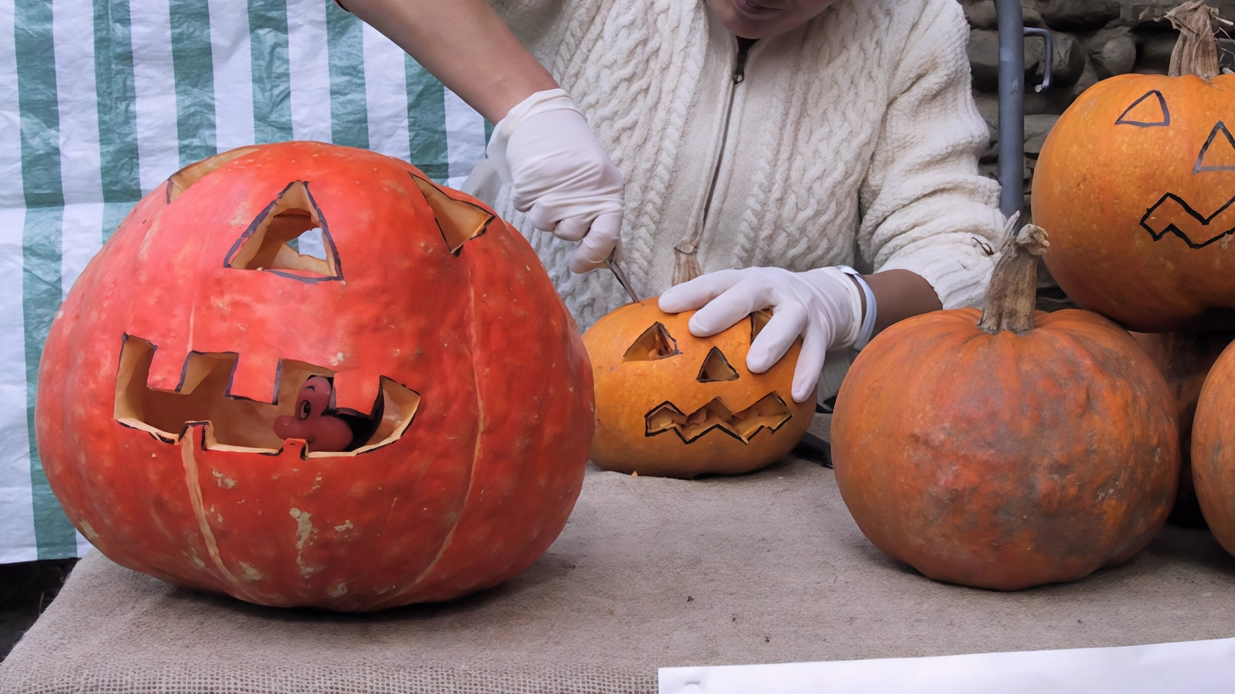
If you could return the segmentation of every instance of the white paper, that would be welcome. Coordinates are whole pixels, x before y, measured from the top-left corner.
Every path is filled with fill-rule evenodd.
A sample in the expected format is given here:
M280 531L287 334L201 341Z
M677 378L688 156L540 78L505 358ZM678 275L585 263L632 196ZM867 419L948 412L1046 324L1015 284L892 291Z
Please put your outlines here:
M1074 694L1101 692L1140 694L1235 692L1235 638L1122 647L959 655L924 658L881 659L765 665L661 668L659 672L660 694L731 694L772 691L778 694L848 694L883 692L902 694Z

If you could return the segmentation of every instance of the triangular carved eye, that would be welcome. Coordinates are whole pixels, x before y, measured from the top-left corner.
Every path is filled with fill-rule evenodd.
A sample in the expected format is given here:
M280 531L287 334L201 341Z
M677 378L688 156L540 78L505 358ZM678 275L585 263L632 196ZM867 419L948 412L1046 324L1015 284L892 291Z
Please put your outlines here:
M451 253L457 256L465 243L483 234L494 216L482 208L470 203L453 199L432 183L413 175L413 179L433 211L438 225Z
M1160 127L1169 127L1171 123L1171 114L1162 93L1156 90L1152 90L1133 103L1116 121L1116 125L1129 125L1143 128Z
M296 181L291 184L258 215L228 253L224 266L236 269L267 271L287 277L310 282L342 279L342 272L337 250L325 220L310 193L306 182ZM319 257L300 253L292 244L304 234L306 240L320 238Z
M666 358L680 353L677 348L676 342L660 322L656 322L639 336L623 355L623 362L638 361L653 361Z
M258 150L260 146L247 146L235 148L189 165L174 173L168 178L167 201L168 205L190 187L209 174L231 161Z
M719 382L737 380L740 376L729 363L721 350L717 347L713 347L709 352L701 367L697 380L702 383Z
M1194 169L1194 173L1198 173L1210 171L1235 171L1235 139L1223 122L1219 120L1202 149Z

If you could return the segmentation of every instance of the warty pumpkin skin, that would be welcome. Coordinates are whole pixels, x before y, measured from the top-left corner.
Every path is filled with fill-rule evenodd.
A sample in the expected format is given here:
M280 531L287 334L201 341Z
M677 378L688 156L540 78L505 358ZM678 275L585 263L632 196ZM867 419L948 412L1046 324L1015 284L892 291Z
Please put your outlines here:
M580 490L594 421L591 374L578 331L530 247L520 235L472 197L438 188L408 164L369 151L294 141L237 150L187 168L141 201L76 282L51 326L40 368L36 419L38 446L51 487L74 525L111 560L164 580L265 605L371 610L416 602L445 600L499 583L528 567L559 534ZM364 416L383 403L381 423L367 445L347 453L306 452L307 440L279 440L272 428L277 417L294 414L297 392L310 376L332 377L336 407ZM316 225L326 232L327 261L301 259L281 242Z
M790 391L801 340L767 372L755 375L746 368L746 358L754 335L766 322L767 314L757 314L708 339L694 337L687 326L694 313L664 314L654 298L623 306L601 318L582 336L592 363L596 394L597 425L590 459L603 469L642 475L692 477L707 473L738 474L761 468L787 455L806 433L814 413L814 396L804 403L794 403Z
M1050 231L1052 248L1044 261L1060 287L1083 308L1099 312L1136 331L1157 332L1179 328L1211 307L1235 308L1235 248L1231 247L1235 219L1235 76L1221 75L1208 78L1185 74L1175 77L1155 75L1120 75L1100 82L1081 95L1061 117L1046 140L1037 162L1031 191L1034 221ZM1197 20L1208 28L1208 15Z
M1027 330L987 332L978 326L982 314L974 309L940 311L912 318L888 328L861 352L841 386L832 423L832 450L838 487L858 526L877 548L935 580L1007 591L1082 578L1098 568L1123 562L1144 547L1165 522L1174 498L1179 471L1177 431L1173 403L1163 377L1127 333L1100 315L1074 310L1032 314L1033 264L1026 276L1027 300L1018 311L1033 318Z

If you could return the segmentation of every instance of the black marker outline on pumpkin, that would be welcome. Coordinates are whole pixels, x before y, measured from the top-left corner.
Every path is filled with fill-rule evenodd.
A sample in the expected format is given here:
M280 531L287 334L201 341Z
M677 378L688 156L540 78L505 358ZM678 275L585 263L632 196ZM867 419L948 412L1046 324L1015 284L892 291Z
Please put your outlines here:
M409 176L415 181L420 181L435 189L449 200L476 208L485 214L487 218L478 231L466 239L457 247L452 249L450 241L436 216L436 212L432 215L450 254L455 257L459 257L464 245L468 242L477 239L486 234L490 226L498 216L483 207L472 202L455 198L447 194L443 188L432 181L408 171ZM425 201L432 213L432 205L425 195ZM424 191L420 191L424 197Z
M644 416L645 420L645 439L673 431L687 446L713 430L719 430L745 445L749 445L749 440L745 440L736 433L719 423L711 426L689 439L684 436L680 429L681 425L676 425L653 432L647 431L648 418L666 406L679 415L687 416L670 401L666 401L649 410ZM751 441L758 433L766 429L773 434L794 418L793 412L775 390L768 394L775 398L786 410L786 418L773 428L763 424L749 435ZM709 400L703 407L715 401L721 400L719 397ZM750 406L752 407L769 396L765 396ZM721 401L721 405L730 408Z
M278 206L281 199L296 185L302 185L309 202L318 218L324 246L328 246L328 250L334 258L335 275L305 276L273 269L261 270L283 277L309 283L315 283L327 281L344 281L344 277L340 256L336 245L329 231L329 226L325 217L310 190L308 181L297 180L290 183L279 193L277 197L262 210L232 246L226 255L223 264L225 269L248 269L235 267L231 264L236 255L274 208Z
M696 378L697 382L704 383L731 382L739 379L740 375L732 366L718 346L713 346L709 351L705 359L701 365L699 373ZM705 378L705 373L708 369L709 364L716 358L720 360L724 366L732 375L733 377L709 379Z
M1235 226L1219 234L1200 244L1196 243L1173 222L1169 222L1167 226L1161 232L1157 232L1147 224L1150 217L1163 205L1169 200L1173 200L1180 205L1185 213L1193 218L1204 226L1208 227L1212 221L1235 204L1234 196L1209 217L1201 215L1179 196L1173 193L1166 193L1160 200L1147 210L1140 222L1140 226L1150 233L1156 242L1169 233L1173 234L1181 239L1192 249L1198 249L1203 248L1235 232Z
M278 406L278 395L281 385L284 358L279 359L276 368L274 396L270 402L232 394L231 390L235 373L240 357L239 352L206 352L190 350L182 366L180 379L173 392L178 395L185 395L181 391L187 378L187 371L193 355L236 355L223 396L235 400L243 400ZM370 413L363 413L351 408L334 408L333 374L329 377L332 387L331 404L327 411L333 414L376 421L375 433L380 426L380 420L384 415L384 395L387 382L398 386L420 398L420 392L384 375L380 376L378 393ZM161 435L161 430L150 430L128 424L112 416L113 421L125 428L145 432L158 441L171 445L180 443L193 425L215 426L210 420L185 421L176 439ZM366 448L365 444L339 452L361 455L393 444L402 439L415 421L414 413L410 420L405 423L399 436L356 453L359 448ZM158 345L149 340L122 332L121 348L116 368L118 374L121 367L126 343L133 336L151 347L151 362L155 353L159 349ZM279 455L283 449L265 449L245 446L246 452L272 456ZM301 450L301 458L307 459L307 446ZM208 450L206 439L203 435L202 450Z
M661 321L656 321L638 336L626 350L623 354L623 362L644 361L657 361L681 354L676 341ZM661 343L670 346L672 351L660 354L654 359L646 356L646 353L642 356L632 351L653 331L657 332L661 338Z
M1138 99L1122 113L1115 123L1115 125L1128 125L1141 128L1166 127L1170 126L1172 121L1171 114L1167 105L1164 97L1159 90L1152 90L1147 93ZM1151 96L1156 96L1162 109L1164 121L1153 123L1139 121L1135 121L1125 120L1128 114L1143 102Z
M1230 145L1232 150L1235 150L1235 139L1223 121L1219 120L1211 132L1200 153L1193 171L1194 174L1203 172L1222 171L1235 171L1235 165L1219 166L1203 166L1204 160L1217 136L1220 130L1225 136L1227 141Z

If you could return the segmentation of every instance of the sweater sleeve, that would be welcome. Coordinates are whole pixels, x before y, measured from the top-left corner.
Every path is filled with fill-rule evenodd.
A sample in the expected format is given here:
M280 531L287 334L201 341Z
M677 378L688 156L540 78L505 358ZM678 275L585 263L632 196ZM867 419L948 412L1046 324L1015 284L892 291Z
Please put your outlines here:
M890 99L868 173L860 189L862 219L858 234L861 257L878 271L905 269L920 275L932 285L945 308L980 305L995 262L990 249L998 249L1004 218L998 210L999 183L978 174L978 154L989 138L987 128L973 101L967 51L968 27L959 5L952 0L926 0L925 9L909 37L893 75Z

